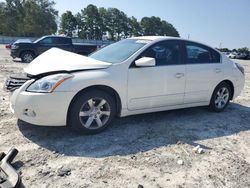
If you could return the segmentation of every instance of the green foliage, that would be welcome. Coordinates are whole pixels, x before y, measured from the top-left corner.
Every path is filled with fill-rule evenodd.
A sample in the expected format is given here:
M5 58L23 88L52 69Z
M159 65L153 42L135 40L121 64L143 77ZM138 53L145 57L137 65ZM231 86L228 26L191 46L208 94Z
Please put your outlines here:
M107 11L107 16L109 21L108 21L107 25L107 29L111 40L119 40L122 38L126 38L124 37L128 36L128 24L127 26L128 20L127 15L123 12L115 8L108 8Z
M246 54L250 53L249 48L245 47L244 48L240 48L236 51L240 53L245 53Z
M177 30L169 23L164 20L162 20L158 17L153 16L151 17L143 17L141 21L141 24L143 35L161 35L170 36L179 37L179 34Z
M71 11L66 11L66 12L62 14L60 24L60 28L59 33L62 34L66 35L67 36L72 37L74 31L76 30L77 26L77 20L75 16L73 15Z
M250 52L249 48L245 47L242 48L234 49L231 50L227 48L217 48L219 51L224 52L233 52L245 54L250 54Z
M57 25L56 21L58 13L54 8L55 2L48 0L6 0L6 2L2 2L0 6L0 18L1 22L0 27L0 35L17 36L35 36L37 37L49 34L55 33L57 30Z
M158 17L144 17L140 22L134 17L129 17L123 12L116 8L110 8L106 9L102 7L98 8L94 5L90 4L74 16L71 11L67 11L61 16L60 20L59 33L68 36L72 36L73 32L77 31L79 37L88 39L99 40L103 39L105 37L111 40L119 40L126 37L146 35L158 35L179 36L178 32L171 24L164 20L162 20ZM0 2L0 35L19 36L34 36L38 37L43 35L54 34L57 30L57 23L56 23L58 12L54 8L55 2L52 0L5 0L5 2Z
M135 17L129 17L123 12L116 8L110 8L106 9L102 7L98 9L95 5L90 4L79 13L76 16L77 21L78 25L78 33L79 37L90 39L102 39L105 35L110 40L119 40L123 38L134 36L149 35L163 35L179 37L179 33L171 24L164 20L162 20L158 17L144 17L139 23Z
M99 13L98 8L94 5L90 4L90 5L83 9L80 14L78 14L79 33L79 36L83 38L90 39L94 39L101 40L102 38L103 31L101 30L102 28L102 20Z
M142 34L142 28L140 24L135 17L132 16L131 18L128 18L128 33L129 37L136 36L141 36Z
M217 48L219 51L224 52L229 52L231 51L227 48Z
M12 36L15 35L18 29L19 23L22 19L24 13L23 11L22 2L19 0L6 0L6 2L2 2L0 6L0 18L1 22L0 27L0 34L4 35L4 34Z

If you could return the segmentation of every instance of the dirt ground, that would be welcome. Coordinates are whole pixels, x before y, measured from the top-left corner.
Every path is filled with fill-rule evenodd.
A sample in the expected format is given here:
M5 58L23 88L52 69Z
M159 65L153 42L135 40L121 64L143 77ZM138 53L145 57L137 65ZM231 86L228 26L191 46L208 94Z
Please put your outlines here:
M112 126L106 131L97 135L86 136L77 134L64 127L39 127L22 122L12 115L9 109L9 93L2 90L5 77L15 72L19 72L27 65L19 62L13 62L9 55L9 51L0 45L0 151L7 151L10 147L15 147L20 151L14 162L14 166L20 173L25 187L98 187L113 187L118 188L122 187L137 188L141 184L144 188L163 187L193 188L198 187L250 187L250 61L237 61L245 67L246 81L244 90L240 96L230 104L223 113L210 113L205 107L193 108L140 115L116 119ZM201 154L194 153L193 148L199 144L205 152Z

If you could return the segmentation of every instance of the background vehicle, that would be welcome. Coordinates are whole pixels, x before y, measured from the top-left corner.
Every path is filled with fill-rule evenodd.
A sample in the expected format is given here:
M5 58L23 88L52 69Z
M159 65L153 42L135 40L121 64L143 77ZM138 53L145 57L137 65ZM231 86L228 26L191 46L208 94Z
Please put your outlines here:
M31 62L34 58L51 48L54 47L60 48L69 51L79 54L83 55L87 55L91 53L97 49L98 47L97 45L89 44L74 44L72 43L72 39L68 37L56 36L45 36L41 38L40 38L33 42L29 41L25 41L21 40L22 41L16 41L11 47L11 56L14 58L21 58L23 62L27 63Z
M250 53L246 55L245 59L249 60L250 58Z
M115 116L122 116L198 106L208 106L212 111L221 112L226 108L230 101L239 95L244 85L244 71L243 67L222 55L215 49L199 43L178 38L153 36L151 37L139 37L123 40L103 48L87 57L53 48L35 59L25 70L27 78L24 84L19 88L15 90L11 98L11 109L21 120L38 125L49 125L53 126L66 125L79 132L94 134L104 130L112 121Z
M246 59L247 55L248 54L243 53L239 53L237 54L236 55L236 59Z
M226 56L232 59L235 59L237 54L233 52L229 54Z

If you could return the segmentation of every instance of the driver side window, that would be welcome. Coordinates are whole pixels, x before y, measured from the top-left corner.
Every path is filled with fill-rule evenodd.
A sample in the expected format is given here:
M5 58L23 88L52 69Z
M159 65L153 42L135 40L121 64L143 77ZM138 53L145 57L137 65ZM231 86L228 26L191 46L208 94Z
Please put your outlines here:
M38 43L43 44L52 44L53 42L52 38L46 38L42 40Z
M150 47L141 54L140 57L150 57L155 58L156 62L156 66L172 65L179 64L180 64L180 59L181 49L180 44L176 41L163 41L165 42L160 42Z

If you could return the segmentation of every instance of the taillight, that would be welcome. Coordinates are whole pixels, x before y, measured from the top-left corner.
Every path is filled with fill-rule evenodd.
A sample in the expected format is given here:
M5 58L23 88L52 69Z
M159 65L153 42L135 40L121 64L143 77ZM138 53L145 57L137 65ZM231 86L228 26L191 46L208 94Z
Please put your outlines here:
M244 70L243 66L237 63L234 64L237 66L237 67L242 73L244 76Z

